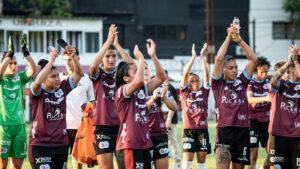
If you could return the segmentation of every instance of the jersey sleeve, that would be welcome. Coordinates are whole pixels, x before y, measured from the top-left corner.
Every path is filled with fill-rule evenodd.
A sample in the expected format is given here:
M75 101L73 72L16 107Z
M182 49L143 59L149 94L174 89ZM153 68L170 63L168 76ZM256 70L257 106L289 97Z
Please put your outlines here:
M180 97L181 99L185 99L187 96L189 92L188 85L184 86L186 87L180 88Z
M94 77L93 78L90 74L90 78L93 83L98 81L101 77L102 71L102 70L99 66L99 70L96 76Z
M271 84L269 86L269 91L270 95L274 95L280 92L285 86L286 81L281 79L278 81L278 85L277 88L273 88Z
M240 75L239 77L242 82L242 83L247 89L249 82L250 84L251 79L247 74L245 70L243 70L243 71Z
M214 90L218 88L219 84L221 81L223 74L222 74L218 77L216 77L212 75L211 83L211 87L213 91Z

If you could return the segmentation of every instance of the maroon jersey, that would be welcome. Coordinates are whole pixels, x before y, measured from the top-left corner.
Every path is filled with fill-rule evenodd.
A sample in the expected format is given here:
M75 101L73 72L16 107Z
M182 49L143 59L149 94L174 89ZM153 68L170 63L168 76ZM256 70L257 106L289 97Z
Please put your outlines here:
M30 105L31 103L33 121L30 132L29 141L29 145L37 145L42 146L53 147L64 146L69 144L66 126L66 97L70 91L74 88L71 76L67 79L61 81L60 86L55 92L49 92L42 87L40 92L36 95L31 89L30 98Z
M198 91L194 92L189 89L188 86L184 86L186 87L180 89L180 93L182 109L183 119L183 129L206 129L207 127L207 115L208 103L209 89L207 89L203 87L201 87Z
M271 123L270 121L271 133L274 135L288 137L295 137L300 138L300 82L293 82L289 80L287 81L283 80L279 80L279 84L277 89L272 89L274 88L270 87L270 94L272 103L271 112L272 110L271 117Z
M96 108L94 116L93 115L94 121L94 125L120 126L120 123L117 112L116 113L114 102L115 90L114 92L115 84L115 77L114 79L115 70L112 72L106 72L101 68L99 68L99 72L95 78L91 78L93 84L94 92L96 100Z
M262 103L250 104L249 103L248 108L250 115L250 119L256 119L261 122L268 122L270 118L270 113L271 103L269 102L260 102ZM253 78L252 78L249 84L247 89L247 93L251 93L253 97L263 97L269 95L269 86L270 80L271 79L267 78L263 81L257 81Z
M117 141L116 150L129 149L146 149L152 147L152 143L149 131L148 131L147 108L146 103L146 99L148 91L147 90L147 86L145 85L131 95L126 97L125 90L127 85L122 85L117 91L115 97L115 101L120 121L120 126L118 134Z
M251 79L250 79L244 70L234 81L225 81L223 78L223 74L217 78L212 76L212 89L215 101L215 110L217 114L217 127L227 127L231 126L242 127L250 127L248 107L248 103L246 93L247 87Z
M166 134L166 129L164 117L164 113L162 109L162 105L163 103L161 98L159 97L158 97L148 111L149 112L148 125L151 136L158 136ZM168 97L168 99L174 99L170 93L169 90L166 94L166 97ZM147 99L147 101L152 98L152 95L150 95L146 97Z

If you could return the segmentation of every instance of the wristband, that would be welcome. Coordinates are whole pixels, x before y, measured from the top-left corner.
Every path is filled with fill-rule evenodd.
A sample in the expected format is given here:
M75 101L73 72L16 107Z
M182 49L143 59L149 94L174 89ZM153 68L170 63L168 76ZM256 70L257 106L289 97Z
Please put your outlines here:
M167 118L166 121L171 121L171 118Z

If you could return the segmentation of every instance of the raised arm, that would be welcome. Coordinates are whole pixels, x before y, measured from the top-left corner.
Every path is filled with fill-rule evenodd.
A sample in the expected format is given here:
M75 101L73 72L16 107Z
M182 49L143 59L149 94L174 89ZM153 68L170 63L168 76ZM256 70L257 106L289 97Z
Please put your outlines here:
M4 57L6 58L1 62L0 69L0 81L1 81L3 76L10 61L13 59L14 55L14 49L13 45L12 38L10 35L9 39L8 50Z
M300 68L299 59L300 61L299 56L299 48L295 45L291 45L290 50L290 54L292 57L292 61L295 67L295 74L299 79L300 77Z
M99 66L102 61L106 51L108 50L109 46L113 43L115 35L119 32L116 31L117 27L113 24L112 24L109 29L109 31L108 36L106 41L100 49L95 57L92 62L90 66L90 76L93 78L95 78L99 71Z
M76 56L76 50L75 48L71 46L67 46L66 49L66 50L68 54L69 56L70 54L72 61L73 66L74 64L74 70L71 75L73 84L73 86L77 86L78 83L83 75L83 71L81 66L78 60L75 56Z
M114 38L114 40L113 44L116 49L120 54L123 60L128 63L134 63L134 60L127 54L119 43L118 39L118 35L116 34Z
M135 57L138 61L138 67L134 77L133 81L128 84L125 90L125 94L128 96L129 96L135 92L137 90L141 88L144 84L144 57L142 53L140 51L137 45L135 45L134 51L134 55Z
M22 42L21 46L23 55L26 59L28 63L28 67L29 67L26 71L26 77L29 79L31 79L34 75L36 71L36 65L33 60L31 56L30 55L29 51L27 47L27 35L25 34L23 34L22 38Z
M183 72L182 79L180 85L181 88L184 88L188 83L188 75L190 71L196 57L195 45L193 43L192 48L192 57L187 64Z
M203 46L202 50L201 48L200 56L203 70L203 76L204 74L203 79L204 83L204 87L208 87L209 86L208 82L209 84L209 76L207 64L205 60L204 56L207 50L207 44L206 42Z
M148 92L150 93L155 89L161 85L167 78L167 76L164 70L158 60L156 54L156 45L153 41L152 39L147 39L147 49L148 53L152 60L153 61L156 73L156 76L151 80L147 84Z
M39 93L41 89L41 87L43 83L47 78L48 75L51 71L51 69L59 53L57 50L53 50L50 55L50 59L46 66L43 68L36 78L32 86L32 89L34 93Z
M254 53L251 49L243 40L239 35L239 38L235 39L231 39L235 42L238 43L244 52L248 60L248 62L245 68L245 72L247 73L248 77L252 77L254 71L256 67L257 62L257 58ZM232 25L234 32L237 32L238 30L236 27L235 29Z
M8 65L11 60L10 57L5 56L5 59L1 62L0 69L0 81L1 81L4 74Z
M153 104L156 100L158 96L157 90L156 88L153 92L153 93L152 97L148 100L146 104L147 104L147 108L150 109Z
M217 78L221 76L223 70L224 62L224 58L226 54L227 50L231 40L231 35L233 31L232 28L228 28L227 31L227 36L225 40L219 49L217 55L214 66L213 70L212 75Z
M273 89L277 89L278 88L279 80L283 75L285 72L289 67L292 64L291 57L290 55L289 58L287 62L277 71L275 73L271 79L270 81L270 85L271 85Z
M35 65L34 61L31 56L27 56L26 59L28 63L28 67L29 67L26 71L26 77L29 79L31 79L34 75L36 71L36 63Z

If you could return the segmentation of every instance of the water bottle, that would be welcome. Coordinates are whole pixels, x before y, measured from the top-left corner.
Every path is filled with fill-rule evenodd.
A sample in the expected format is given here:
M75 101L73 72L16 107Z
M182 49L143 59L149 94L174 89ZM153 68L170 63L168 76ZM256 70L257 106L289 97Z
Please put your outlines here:
M157 93L157 97L160 97L161 96L162 88L160 87L158 87Z
M240 25L240 21L238 17L234 17L233 22L233 26L238 29L238 32L233 34L232 35L232 39L235 40L239 39L239 33Z

